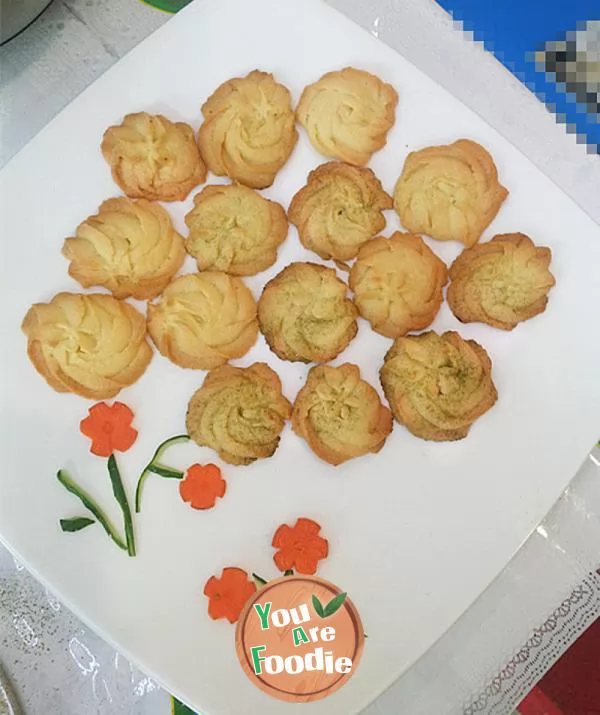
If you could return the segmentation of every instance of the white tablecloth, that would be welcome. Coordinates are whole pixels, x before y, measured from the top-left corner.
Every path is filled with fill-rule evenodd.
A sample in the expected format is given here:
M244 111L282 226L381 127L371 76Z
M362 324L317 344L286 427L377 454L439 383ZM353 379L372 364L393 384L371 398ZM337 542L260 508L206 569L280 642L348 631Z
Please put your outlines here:
M442 639L404 676L368 710L368 715L441 715L509 712L574 639L600 614L600 576L595 572L600 560L600 451L591 454L559 503L498 578ZM465 102L514 143L600 223L600 160L586 151L526 88L476 43L469 42L440 8L428 0L330 0L331 4L400 52ZM74 618L5 551L0 548L0 662L9 675L28 715L168 715L168 697L163 691ZM25 33L0 50L0 166L82 90L127 51L170 17L134 0L56 0L48 11Z

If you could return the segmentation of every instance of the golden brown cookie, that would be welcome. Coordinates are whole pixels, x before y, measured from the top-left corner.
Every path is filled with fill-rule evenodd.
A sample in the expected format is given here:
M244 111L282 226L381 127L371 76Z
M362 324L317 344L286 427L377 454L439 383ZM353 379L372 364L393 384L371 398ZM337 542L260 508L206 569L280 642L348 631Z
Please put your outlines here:
M301 97L296 113L299 122L306 130L313 147L325 156L339 159L348 163L361 166L367 164L373 154L386 144L387 135L395 121L395 111L398 101L398 94L391 85L385 83L376 76L363 70L348 67L341 70L327 73L316 82L306 87Z
M166 288L158 303L148 305L148 332L162 355L183 368L210 369L225 364L228 360L243 357L254 344L258 335L257 308L251 292L240 278L230 276L225 273L208 271L197 274L189 274L177 278Z
M175 201L185 199L191 190L206 179L206 169L195 141L194 133L190 125L180 122L175 123L161 115L152 115L144 112L126 115L121 124L109 127L104 134L101 150L111 169L113 178L128 197L162 201Z
M473 340L464 340L457 332L447 332L442 335L430 331L417 335L410 335L397 339L387 353L380 374L383 390L396 420L416 436L426 440L443 441L459 440L466 437L473 422L491 408L497 400L497 392L491 377L491 361L485 350Z
M272 184L277 173L287 161L296 143L298 135L289 91L275 80L271 74L255 70L245 77L232 79L222 84L208 99L201 108L205 120L199 131L198 140L201 153L209 169L218 176L227 176L247 186L254 188L266 188Z
M266 363L256 363L248 367L242 368L225 365L209 372L200 388L192 397L189 403L186 419L187 432L198 445L213 448L225 462L237 465L246 465L256 460L272 456L276 450L280 440L280 434L291 412L291 403L282 395L280 379Z
M447 280L447 267L423 241L421 237L408 233L395 232L389 239L378 237L363 246L350 272L349 285L354 294L354 301L361 315L370 322L373 330L387 337L395 338L415 330L420 330L430 325L435 318L443 301L443 287Z
M491 156L482 146L471 140L461 139L449 145L429 147L409 154L394 191L394 206L405 229L414 233L422 233L438 240L458 240L468 247L476 243L484 230L494 218L509 193L499 182L496 166Z
M258 315L260 327L271 349L283 360L310 362L327 362L343 351L357 333L357 309L347 297L347 285L337 277L333 269L311 263L291 263L266 285L258 304Z
M315 454L326 462L336 466L350 459L379 451L392 429L392 416L390 410L383 406L375 389L361 378L359 368L352 364L345 364L338 367L319 365L310 369L306 384L297 395L292 412L292 426L295 432L304 439Z
M309 173L307 185L294 196L288 211L289 219L297 228L302 244L323 258L345 261L355 258L360 247L385 227L386 221L383 210L392 208L393 201L383 189L381 183L370 169L357 167L341 162L328 162Z
M463 322L482 322L504 330L512 330L518 323L533 317L545 310L548 300L547 294L556 281L549 270L551 250L545 247L538 247L523 233L496 235L489 243L478 244L466 250L455 260L450 269L451 283L448 290L448 303L455 316Z
M169 215L160 205L143 200L134 201L124 197L108 199L100 205L98 214L91 216L78 226L75 237L66 238L62 251L63 255L70 261L69 274L85 288L92 286L104 286L117 298L133 297L142 300L153 298L161 292L180 267L185 257L184 240L174 229Z
M146 320L132 305L106 294L76 294L63 292L56 295L48 304L38 303L30 308L22 324L22 328L28 339L28 354L34 366L52 388L59 392L71 392L90 399L100 400L114 397L123 388L132 384L142 375L151 359L152 350L146 339Z
M287 236L288 224L284 209L278 204L263 197L258 193L244 186L233 184L206 187L194 197L194 208L184 217L190 232L186 242L186 251L196 259L199 270L222 270L234 275L252 275L264 270L276 262L278 249Z

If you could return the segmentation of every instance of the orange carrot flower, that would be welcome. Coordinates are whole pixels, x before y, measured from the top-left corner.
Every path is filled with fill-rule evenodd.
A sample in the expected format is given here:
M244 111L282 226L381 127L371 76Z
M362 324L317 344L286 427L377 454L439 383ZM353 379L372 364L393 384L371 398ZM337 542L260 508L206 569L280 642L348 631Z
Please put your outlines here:
M328 541L319 535L320 525L312 520L305 518L299 518L294 527L284 524L279 527L273 537L272 546L279 550L274 555L274 561L278 569L283 572L295 568L298 573L313 574L317 571L318 561L327 557L328 553Z
M134 415L130 408L121 402L114 402L111 407L102 401L91 407L88 416L80 422L80 432L92 440L90 451L97 456L108 457L115 451L126 452L136 440L138 433L131 425Z
M213 619L225 618L231 623L236 623L244 606L257 589L255 583L249 580L247 572L239 568L233 567L227 567L222 570L221 579L213 576L206 583L204 593L209 599L208 610L209 616Z
M179 487L180 495L184 502L189 502L192 507L196 509L206 509L214 507L217 499L224 496L226 489L226 482L222 477L220 468L213 464L202 465L198 464L194 464L188 470L184 479L180 482Z

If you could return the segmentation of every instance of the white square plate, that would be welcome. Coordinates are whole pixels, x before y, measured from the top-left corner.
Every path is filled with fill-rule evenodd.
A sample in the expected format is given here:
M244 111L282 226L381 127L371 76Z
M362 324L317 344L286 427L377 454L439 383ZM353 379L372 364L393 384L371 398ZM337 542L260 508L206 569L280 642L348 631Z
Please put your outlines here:
M494 130L401 57L318 0L197 0L112 68L38 135L0 174L3 303L0 318L2 335L0 537L82 618L176 694L207 715L281 712L283 708L342 715L360 711L411 664L452 624L503 567L567 485L597 436L600 425L600 346L597 323L600 300L600 228ZM401 95L396 122L386 147L370 163L390 192L410 150L468 136L491 150L510 196L483 240L501 232L522 231L553 250L556 281L546 313L508 333L480 325L461 326L444 305L433 326L436 330L455 329L485 346L492 357L500 400L461 443L436 444L419 441L398 425L382 451L335 469L318 461L287 426L277 455L248 467L224 467L229 486L226 498L207 513L195 512L182 502L171 480L150 479L137 529L139 556L132 560L113 546L97 526L71 536L60 532L57 519L79 513L78 503L55 480L56 469L67 466L104 504L112 503L104 462L91 456L77 428L90 403L75 396L54 393L29 365L19 323L32 302L49 299L58 290L78 290L60 253L62 240L106 198L119 193L98 148L104 129L130 111L159 111L199 127L201 103L222 81L258 68L273 72L297 100L303 88L326 71L350 65L362 67L392 83ZM330 542L331 554L318 573L345 588L358 607L369 636L361 664L349 684L325 701L293 707L268 698L248 681L235 657L233 627L209 620L202 590L207 577L232 564L275 577L270 539L276 526L300 516L316 518ZM182 431L187 401L205 374L178 369L156 354L145 376L118 397L134 409L141 437L120 462L130 494L140 469L160 441ZM309 171L323 161L302 135L289 163L265 194L287 206ZM365 378L378 387L377 373L389 341L375 335L362 320L358 336L337 362L358 362ZM287 396L293 399L309 368L275 359L261 339L239 365L265 359L281 375ZM248 281L257 296L266 281L293 259L312 259L292 228L275 267ZM211 450L187 446L173 449L171 462L179 467L215 459ZM191 201L167 206L182 232ZM458 245L428 242L446 262L458 255ZM389 212L387 235L399 225Z

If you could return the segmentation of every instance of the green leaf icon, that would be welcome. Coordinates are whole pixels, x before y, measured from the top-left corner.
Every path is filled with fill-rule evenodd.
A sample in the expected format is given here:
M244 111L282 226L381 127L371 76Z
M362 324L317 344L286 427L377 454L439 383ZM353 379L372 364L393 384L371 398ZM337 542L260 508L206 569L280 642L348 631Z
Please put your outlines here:
M325 610L322 604L318 598L314 593L312 596L312 603L314 608L316 612L321 618L325 618Z
M347 592L343 592L334 597L327 605L324 610L324 617L328 617L334 614L343 604L347 596Z
M85 517L77 517L73 518L65 519L60 519L60 525L63 532L76 532L81 530L95 523L96 520Z
M175 13L177 12L191 2L191 0L141 0L146 4L151 6L159 10L169 13Z

